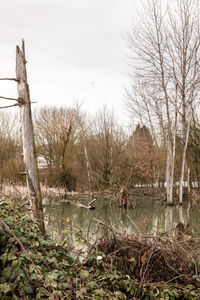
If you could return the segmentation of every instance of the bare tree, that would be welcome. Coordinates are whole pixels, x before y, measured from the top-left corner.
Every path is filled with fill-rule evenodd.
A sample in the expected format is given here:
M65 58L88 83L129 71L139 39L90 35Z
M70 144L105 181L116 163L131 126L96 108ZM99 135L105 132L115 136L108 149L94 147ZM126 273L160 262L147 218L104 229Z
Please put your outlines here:
M90 164L92 177L92 183L94 187L99 188L108 188L112 186L117 185L120 181L121 164L120 163L122 158L126 140L125 136L123 132L119 127L114 117L113 113L108 111L109 110L105 107L100 111L98 112L95 119L93 123L91 135L88 142L88 155L90 160Z
M167 202L172 204L173 198L174 172L175 165L176 139L177 130L181 129L182 133L182 138L186 146L183 152L182 165L180 176L180 190L179 199L182 204L182 190L181 188L184 176L187 142L188 135L187 130L190 120L189 116L192 109L194 108L199 92L200 83L199 62L200 55L199 50L200 41L198 15L199 17L199 8L198 1L187 0L181 1L180 0L170 1L168 6L165 6L165 2L154 0L149 0L145 9L145 13L141 18L139 27L133 27L127 38L128 45L131 51L131 59L130 63L133 86L139 86L144 91L145 99L139 98L137 94L133 100L130 96L131 90L128 96L128 102L138 110L135 104L138 99L143 103L139 105L146 114L153 121L155 116L165 136L166 150L166 180ZM177 126L181 120L182 129Z
M19 131L19 119L17 114L6 111L0 111L0 186L5 182L11 182L9 181L15 182L19 181L20 176L17 174L20 169L24 170L23 160L21 156L22 149L21 145L21 141Z
M74 189L75 182L73 183L75 179L75 167L76 163L75 152L76 144L78 141L81 134L81 114L78 108L66 108L46 107L42 107L36 114L35 122L36 126L37 138L36 136L38 151L41 157L45 162L47 166L50 180L49 181L50 184L59 184L63 185L68 189Z
M34 218L38 221L40 228L43 233L45 232L43 213L42 200L40 186L38 170L34 136L33 129L32 117L31 108L31 104L29 90L29 86L27 82L26 62L24 41L22 41L22 50L17 45L16 52L16 72L18 96L18 101L20 109L21 123L22 142L23 150L23 156L25 165L26 173L27 185L29 194L29 198L31 203L31 208Z
M16 101L16 103L14 104L1 107L2 108L14 107L16 106L20 107L21 125L23 155L26 172L26 176L29 199L31 204L31 208L33 216L38 222L41 230L44 234L45 230L43 212L40 186L38 173L36 152L35 145L32 120L31 105L29 90L29 86L27 82L26 62L25 51L25 44L22 39L22 47L16 46L16 78L1 78L0 80L11 80L17 82L18 98L11 98L0 96L0 98L5 99L11 101Z

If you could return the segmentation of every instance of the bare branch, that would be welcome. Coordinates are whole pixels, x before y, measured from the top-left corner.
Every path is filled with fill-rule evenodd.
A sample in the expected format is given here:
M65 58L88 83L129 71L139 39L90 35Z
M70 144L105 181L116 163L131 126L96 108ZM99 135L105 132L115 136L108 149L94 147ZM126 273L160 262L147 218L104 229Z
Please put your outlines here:
M24 100L21 98L17 98L19 99L13 98L8 97L0 96L1 99L9 100L16 101L18 102Z
M15 78L0 78L0 80L9 80L19 82L19 80Z
M17 103L16 104L7 106L0 107L0 109L8 108L17 106L21 106Z

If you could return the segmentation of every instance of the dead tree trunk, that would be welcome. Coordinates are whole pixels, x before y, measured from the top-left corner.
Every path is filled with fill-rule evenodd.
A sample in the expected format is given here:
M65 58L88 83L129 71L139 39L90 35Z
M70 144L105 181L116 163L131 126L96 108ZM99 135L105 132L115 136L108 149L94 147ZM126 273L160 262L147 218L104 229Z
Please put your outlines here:
M16 52L16 70L18 97L18 102L20 107L21 123L21 127L23 150L23 154L26 171L26 176L28 192L33 216L39 224L41 230L44 234L45 230L43 213L41 193L40 187L38 171L36 153L34 138L30 99L29 88L27 81L26 63L25 52L24 41L22 41L22 50L17 45Z

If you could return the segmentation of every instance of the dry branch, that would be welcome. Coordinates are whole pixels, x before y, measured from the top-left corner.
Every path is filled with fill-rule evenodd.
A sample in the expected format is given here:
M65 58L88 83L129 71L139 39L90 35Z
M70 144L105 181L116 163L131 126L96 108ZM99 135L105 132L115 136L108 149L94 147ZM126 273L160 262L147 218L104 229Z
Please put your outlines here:
M157 282L171 282L177 284L194 284L193 276L197 274L197 264L199 260L198 254L198 250L200 246L200 240L193 238L188 226L184 226L181 222L174 230L160 234L154 235L137 235L124 233L116 229L111 225L106 224L101 221L95 220L104 230L104 234L97 244L97 249L105 253L106 254L105 259L106 263L113 264L122 273L130 276L131 278L139 280L141 284Z
M74 206L87 209L95 209L95 207L91 205L93 203L97 200L95 199L91 200L87 205L85 205L79 202L70 202L70 205L74 205Z
M21 106L17 103L15 104L6 106L0 107L0 109L8 108L12 107Z
M1 99L10 100L19 102L23 99L20 98L16 99L17 98L12 98L8 97L0 96Z
M19 80L15 78L0 78L0 80L9 80L19 82Z

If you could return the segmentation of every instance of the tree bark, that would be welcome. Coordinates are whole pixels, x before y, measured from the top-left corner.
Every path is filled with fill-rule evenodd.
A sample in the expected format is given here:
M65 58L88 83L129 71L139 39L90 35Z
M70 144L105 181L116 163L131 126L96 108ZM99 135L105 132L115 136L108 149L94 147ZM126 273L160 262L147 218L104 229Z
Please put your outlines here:
M187 172L187 186L188 196L191 192L190 178L190 167L186 166Z
M167 145L167 155L166 172L166 186L167 200L167 204L169 204L169 205L173 203L173 172L173 158L172 147L169 136L168 138Z
M83 143L85 156L86 162L86 167L88 179L89 189L91 192L92 188L91 183L90 168L90 164L89 162L87 150L85 142L85 136L83 136Z
M23 149L23 156L25 165L26 173L26 178L29 198L31 206L31 210L34 218L39 224L40 229L44 234L45 230L42 203L41 192L40 188L37 161L32 120L30 99L29 88L27 81L26 63L25 54L25 50L24 41L22 41L22 49L20 49L18 45L16 48L16 72L18 96L18 100L20 107L21 125L21 129Z
M182 159L182 163L181 174L179 184L179 203L182 204L183 200L183 188L184 176L186 160L187 147L188 143L189 136L190 124L191 117L189 117L187 128L185 143L183 151Z

